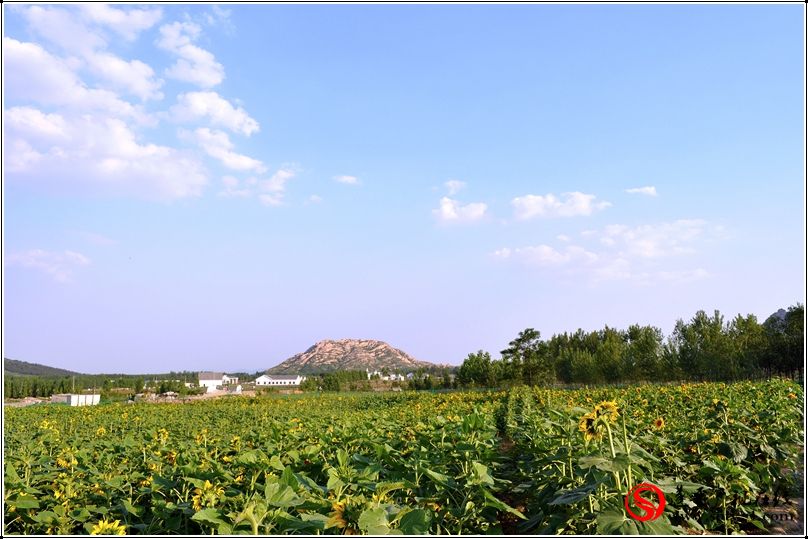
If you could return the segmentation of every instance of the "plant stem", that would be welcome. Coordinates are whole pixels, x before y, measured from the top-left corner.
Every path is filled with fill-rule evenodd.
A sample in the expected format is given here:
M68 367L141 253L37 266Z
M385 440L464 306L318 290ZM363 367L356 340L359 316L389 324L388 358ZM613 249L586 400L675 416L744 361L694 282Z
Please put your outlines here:
M616 452L614 446L612 432L609 425L608 421L603 421L606 426L609 439L611 454L613 460L617 459L616 458ZM619 473L615 471L613 474L616 482L616 486L619 492L622 492L622 483L620 479Z
M625 411L622 416L622 422L624 441L625 450L627 457L630 455L630 445L628 440L627 433L625 417ZM627 488L631 488L633 484L632 472L630 458L627 473Z

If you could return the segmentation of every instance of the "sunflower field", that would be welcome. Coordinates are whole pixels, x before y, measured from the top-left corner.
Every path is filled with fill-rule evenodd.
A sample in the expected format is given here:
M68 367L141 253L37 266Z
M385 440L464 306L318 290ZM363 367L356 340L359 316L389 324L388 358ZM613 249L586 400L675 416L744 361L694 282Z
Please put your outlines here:
M116 404L76 408L54 405L6 409L4 432L4 532L15 534L365 534L614 533L752 532L768 525L757 499L795 488L794 472L803 447L802 388L789 380L751 383L638 386L622 389L551 390L523 387L497 392L331 394L278 397L234 397L183 404ZM623 503L627 490L641 482L655 483L666 495L667 504L661 518L641 523L627 516Z

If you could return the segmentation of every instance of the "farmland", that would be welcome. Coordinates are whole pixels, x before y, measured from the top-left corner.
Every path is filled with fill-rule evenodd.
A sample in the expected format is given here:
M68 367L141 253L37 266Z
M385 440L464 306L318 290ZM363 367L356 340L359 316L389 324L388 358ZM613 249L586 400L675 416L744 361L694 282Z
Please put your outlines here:
M269 533L273 534L436 533L613 533L754 532L768 525L759 498L796 488L793 472L801 458L803 389L787 379L763 382L712 383L563 390L522 387L496 392L301 395L287 398L230 398L186 404L119 404L81 408L46 406L5 410L5 532L32 534L152 534ZM666 494L665 513L655 521L639 522L627 517L622 502L630 486L651 481Z

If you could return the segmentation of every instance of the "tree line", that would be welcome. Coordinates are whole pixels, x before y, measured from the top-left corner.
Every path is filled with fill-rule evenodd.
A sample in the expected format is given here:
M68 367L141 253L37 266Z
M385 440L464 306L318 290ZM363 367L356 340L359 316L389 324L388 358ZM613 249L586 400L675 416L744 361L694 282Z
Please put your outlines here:
M492 360L490 354L482 350L468 355L457 372L457 383L464 387L491 387L516 384L538 385L559 384L590 384L677 380L726 381L782 375L792 377L801 376L804 362L804 305L798 303L785 311L780 311L761 324L754 315L738 315L727 322L717 309L711 316L701 310L689 321L678 320L671 335L665 340L661 329L647 325L631 325L624 331L606 326L601 330L587 332L581 329L575 332L554 335L548 340L543 340L539 331L532 328L524 329L501 353L501 360Z
M102 397L125 390L127 394L134 395L148 389L156 393L162 393L173 391L181 395L198 392L194 389L185 387L184 381L197 383L197 373L184 371L155 375L118 375L100 374L96 375L80 374L72 376L51 376L17 375L6 373L4 377L4 394L5 398L44 397L49 397L54 394L67 393L80 393L89 390L100 393Z

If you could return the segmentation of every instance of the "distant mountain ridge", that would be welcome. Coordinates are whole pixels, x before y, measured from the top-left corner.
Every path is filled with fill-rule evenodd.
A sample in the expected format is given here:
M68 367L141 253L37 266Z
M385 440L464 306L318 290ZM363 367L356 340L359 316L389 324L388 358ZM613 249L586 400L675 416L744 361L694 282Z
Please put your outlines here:
M52 376L61 377L66 376L83 375L80 373L59 368L52 367L40 364L4 358L3 361L3 367L4 375L31 376Z
M386 368L391 371L402 370L416 370L420 368L438 368L443 366L428 362L416 360L401 350L397 349L382 341L365 339L342 339L338 340L322 340L303 352L295 355L266 371L269 374L313 374L347 370L381 370Z

